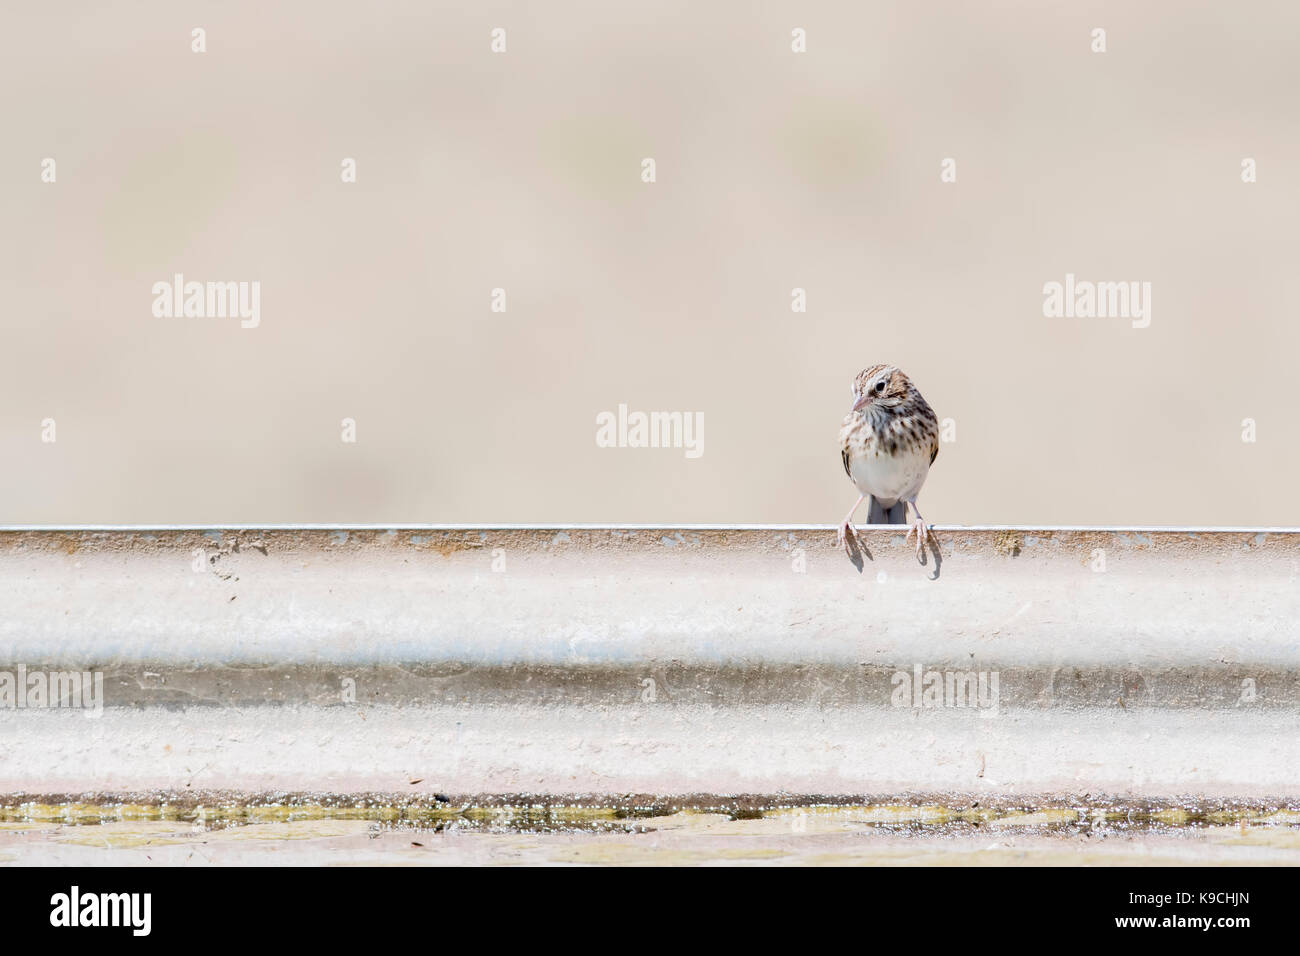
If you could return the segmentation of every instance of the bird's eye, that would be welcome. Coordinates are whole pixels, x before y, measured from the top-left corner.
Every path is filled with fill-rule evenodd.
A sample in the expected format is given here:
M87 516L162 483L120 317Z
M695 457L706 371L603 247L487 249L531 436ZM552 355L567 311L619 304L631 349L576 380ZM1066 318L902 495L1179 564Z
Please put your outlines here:
M882 381L876 383L875 390L878 393L882 393L885 389L885 383L882 379Z

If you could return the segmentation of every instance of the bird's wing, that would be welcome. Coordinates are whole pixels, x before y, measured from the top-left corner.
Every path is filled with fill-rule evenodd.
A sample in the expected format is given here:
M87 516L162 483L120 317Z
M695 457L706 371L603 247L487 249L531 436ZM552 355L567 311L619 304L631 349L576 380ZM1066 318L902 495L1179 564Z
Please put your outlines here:
M852 474L850 468L850 460L848 448L849 447L845 446L842 449L842 459L845 471L847 476L852 480Z
M939 444L936 439L932 444L930 463L932 465L937 457L939 450Z

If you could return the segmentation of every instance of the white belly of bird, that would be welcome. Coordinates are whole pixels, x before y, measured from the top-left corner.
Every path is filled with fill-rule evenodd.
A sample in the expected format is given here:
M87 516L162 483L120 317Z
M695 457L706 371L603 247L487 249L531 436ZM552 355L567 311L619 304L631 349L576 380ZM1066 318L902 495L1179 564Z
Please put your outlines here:
M910 451L900 448L895 455L870 453L854 457L850 462L850 471L855 484L861 493L874 496L884 508L890 507L899 500L907 500L915 496L924 482L930 462L930 449L918 448Z

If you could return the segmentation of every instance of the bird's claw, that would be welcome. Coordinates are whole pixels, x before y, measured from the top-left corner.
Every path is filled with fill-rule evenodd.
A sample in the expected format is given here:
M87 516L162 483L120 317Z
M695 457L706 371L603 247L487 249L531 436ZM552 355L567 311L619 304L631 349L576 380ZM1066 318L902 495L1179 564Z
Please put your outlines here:
M910 528L905 538L905 543L910 540L914 532L917 537L916 552L918 559L922 558L925 545L929 542L932 536L922 519L918 518Z
M853 551L850 545L850 540L861 548L861 541L855 528L851 522L846 520L838 529L837 542L838 546L843 547L849 557L853 558Z

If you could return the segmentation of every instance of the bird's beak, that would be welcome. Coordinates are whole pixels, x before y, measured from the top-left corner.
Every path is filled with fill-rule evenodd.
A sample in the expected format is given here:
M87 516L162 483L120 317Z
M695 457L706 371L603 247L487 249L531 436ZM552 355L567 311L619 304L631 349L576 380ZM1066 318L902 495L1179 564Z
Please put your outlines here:
M863 395L857 399L852 407L851 411L855 412L860 410L871 402L871 397L869 393Z

